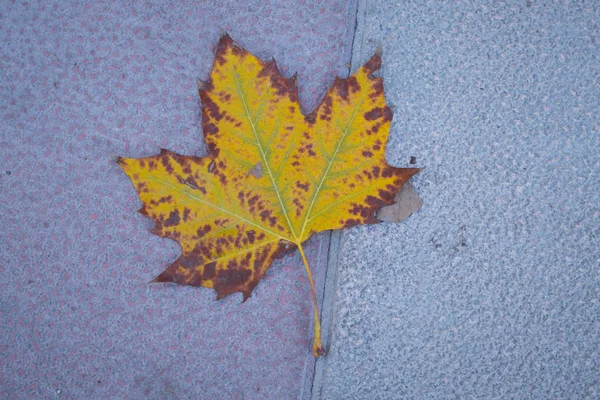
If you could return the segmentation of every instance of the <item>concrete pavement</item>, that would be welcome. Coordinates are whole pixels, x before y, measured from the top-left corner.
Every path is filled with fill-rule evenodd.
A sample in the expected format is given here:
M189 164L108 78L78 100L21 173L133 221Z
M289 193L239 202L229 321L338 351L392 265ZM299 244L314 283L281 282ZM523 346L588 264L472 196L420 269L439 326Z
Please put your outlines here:
M600 105L599 31L600 9L594 3L548 4L529 1L440 4L373 1L289 1L142 3L17 2L0 5L1 64L0 137L0 294L0 397L14 399L293 399L599 398L600 394ZM307 250L319 289L325 340L331 353L315 362L310 352L312 299L299 255L290 255L274 264L246 303L234 295L215 303L213 290L147 283L179 256L178 244L149 234L151 222L135 212L140 205L129 181L108 156L146 157L162 147L188 155L205 155L195 77L205 78L213 61L213 49L222 30L264 60L274 56L287 77L296 72L305 111L313 109L333 79L359 67L381 45L386 96L395 113L387 153L390 164L407 167L412 156L424 170L413 181L424 203L422 210L400 224L380 224L314 237Z
M318 362L314 399L594 399L600 396L600 41L598 27L600 8L596 3L496 2L452 3L408 2L360 1L352 64L356 66L368 59L378 44L383 48L383 74L387 99L396 108L387 153L391 164L408 167L411 155L426 169L412 180L424 203L422 210L401 224L363 227L343 232L339 249L330 326L330 354Z
M180 255L178 244L150 234L151 222L135 211L141 206L130 181L109 156L142 157L158 153L162 147L187 155L205 155L196 78L206 79L221 32L226 31L239 43L265 60L275 57L287 77L297 71L301 102L310 110L338 74L347 73L357 3L342 1L322 3L289 1L111 2L4 2L0 7L1 68L0 135L0 267L4 278L0 282L2 319L0 325L0 399L296 399L309 385L315 358L310 353L312 312L310 288L300 257L296 253L275 263L245 304L237 294L216 303L214 290L147 284ZM329 234L313 237L307 249L318 285L323 285Z

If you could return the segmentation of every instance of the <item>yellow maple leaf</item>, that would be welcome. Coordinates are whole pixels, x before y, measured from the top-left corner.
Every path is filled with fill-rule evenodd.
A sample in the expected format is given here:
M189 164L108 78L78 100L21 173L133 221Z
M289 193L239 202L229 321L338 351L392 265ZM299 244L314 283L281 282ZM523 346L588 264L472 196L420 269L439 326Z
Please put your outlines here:
M203 127L210 155L203 158L183 156L164 150L158 155L137 159L117 157L117 161L133 182L143 204L141 213L152 218L156 225L152 233L175 240L182 246L182 255L154 280L160 282L170 282L214 288L218 298L240 291L246 300L274 259L298 247L308 275L314 300L314 329L313 353L317 356L324 354L314 284L302 243L316 232L381 222L374 217L376 209L392 203L395 195L406 181L421 169L392 167L385 161L385 147L392 115L385 101L382 80L371 75L380 68L381 58L378 53L348 79L337 78L318 107L308 116L303 115L298 100L296 78L284 78L273 61L265 63L234 43L226 34L220 39L209 80L200 85Z

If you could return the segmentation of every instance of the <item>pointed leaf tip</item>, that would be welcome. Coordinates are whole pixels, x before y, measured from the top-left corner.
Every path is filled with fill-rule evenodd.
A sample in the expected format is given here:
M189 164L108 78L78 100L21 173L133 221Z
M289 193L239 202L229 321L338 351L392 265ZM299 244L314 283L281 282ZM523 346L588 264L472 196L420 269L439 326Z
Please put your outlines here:
M374 55L364 64L363 68L365 72L368 76L370 76L374 74L380 70L381 66L381 52L376 51Z
M111 154L107 156L114 162L120 165L124 164L124 159L122 157L115 155Z
M229 34L226 30L222 29L220 32L219 36L219 40L232 40L230 35Z

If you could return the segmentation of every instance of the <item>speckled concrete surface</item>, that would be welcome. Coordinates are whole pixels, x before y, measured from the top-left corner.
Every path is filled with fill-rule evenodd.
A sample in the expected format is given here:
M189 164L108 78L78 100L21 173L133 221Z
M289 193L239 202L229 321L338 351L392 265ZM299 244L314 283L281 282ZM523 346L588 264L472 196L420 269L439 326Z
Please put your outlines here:
M108 2L45 1L3 2L0 8L0 209L0 296L2 317L0 327L0 399L278 399L297 398L314 363L310 350L312 300L307 280L298 254L277 261L244 305L239 294L215 303L213 290L147 283L179 256L178 244L149 234L151 222L135 212L141 205L130 182L108 155L138 157L156 154L161 147L189 155L204 155L204 144L199 124L200 106L195 77L206 78L220 32L225 31L246 48L265 59L274 56L287 77L297 71L301 102L310 111L337 74L347 74L355 17L355 1L292 1ZM314 237L308 249L318 284L322 284L329 236Z
M396 107L387 154L392 165L407 166L412 155L425 170L413 180L424 202L422 210L400 225L384 224L347 230L342 237L330 354L322 360L321 399L600 399L600 7L597 2L546 2L526 1L494 2L398 2L361 0L355 45L356 63L364 62L380 43L383 48L383 73L388 101Z

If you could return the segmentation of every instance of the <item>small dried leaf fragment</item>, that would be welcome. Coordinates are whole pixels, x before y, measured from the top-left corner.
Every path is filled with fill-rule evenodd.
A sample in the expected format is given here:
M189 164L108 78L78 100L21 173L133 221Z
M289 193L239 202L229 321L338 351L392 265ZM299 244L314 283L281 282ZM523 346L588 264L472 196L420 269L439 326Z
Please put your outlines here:
M362 67L347 79L337 78L318 107L307 116L301 113L295 76L285 79L274 61L264 62L234 43L226 34L220 39L209 79L198 84L202 105L202 125L209 151L207 158L178 155L163 149L158 155L138 159L117 157L117 162L130 178L143 204L141 211L156 223L152 233L178 241L182 248L182 255L154 280L215 288L218 298L240 291L246 300L273 260L298 248L308 275L314 302L314 330L313 355L318 356L325 352L320 339L320 325L314 285L302 243L317 232L380 222L375 216L375 210L393 203L395 193L420 169L391 167L385 160L385 150L392 114L385 101L382 79L374 76L382 62L378 52Z
M420 210L422 206L422 202L414 187L410 183L406 183L394 197L394 204L383 207L376 212L376 216L380 221L397 223L406 219L414 213Z

